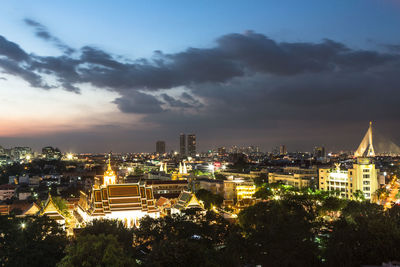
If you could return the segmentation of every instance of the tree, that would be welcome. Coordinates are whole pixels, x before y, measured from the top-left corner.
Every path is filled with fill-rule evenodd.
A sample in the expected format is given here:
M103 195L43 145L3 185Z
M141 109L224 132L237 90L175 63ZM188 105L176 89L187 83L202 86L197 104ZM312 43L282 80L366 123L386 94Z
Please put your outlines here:
M221 195L217 194L213 194L213 193L209 191L204 189L200 189L195 194L198 199L203 201L205 209L210 209L213 207L211 206L216 206L220 207L223 202L223 198Z
M110 234L100 234L98 235L88 234L78 236L75 242L71 243L66 250L66 255L57 266L62 267L69 267L80 266L95 267L99 266L106 267L116 267L133 266L135 263L134 259L124 253L122 245L118 242L117 238Z
M331 196L323 200L322 205L319 210L321 214L322 215L326 215L330 217L331 218L338 218L340 215L340 211L342 211L346 206L348 202L347 200L334 197Z
M227 177L224 175L220 173L215 173L215 179L220 180L227 180Z
M378 188L373 194L373 196L376 201L382 201L386 199L389 195L389 191L385 188L387 187L380 187L382 188Z
M0 266L54 266L64 257L64 251L67 241L65 232L59 224L45 216L39 217L31 217L17 218L5 216L0 216Z
M267 174L262 174L264 173L260 174L258 177L257 176L254 180L255 185L258 187L260 187L264 185L268 182L268 178Z
M358 190L356 190L353 194L353 196L354 200L361 201L365 201L365 196L363 192L364 191Z
M232 226L220 216L212 212L203 213L189 210L186 214L169 216L161 218L155 219L147 217L141 220L140 228L134 230L134 246L136 249L138 257L145 266L219 266L224 265L220 262L230 257L223 256L228 236L232 233Z
M361 202L352 201L344 208L340 219L334 222L332 230L328 238L325 251L325 255L327 266L351 266L374 265L380 265L384 262L392 261L400 259L400 247L397 245L400 243L399 210L389 211L384 211L382 207L368 202Z
M269 266L315 266L319 264L318 255L318 249L315 240L313 217L304 209L302 205L293 201L281 200L283 201L275 201L261 202L244 210L239 213L239 223L242 228L242 233L245 238L243 245L243 250L246 264Z
M115 220L100 219L98 220L94 220L88 223L84 229L78 234L79 236L90 235L99 235L103 234L107 235L111 235L117 238L118 241L122 246L127 254L133 254L133 250L132 246L133 240L133 230L125 227L121 221Z
M61 212L64 217L68 217L69 218L71 216L68 210L67 201L60 197L52 197L53 202Z

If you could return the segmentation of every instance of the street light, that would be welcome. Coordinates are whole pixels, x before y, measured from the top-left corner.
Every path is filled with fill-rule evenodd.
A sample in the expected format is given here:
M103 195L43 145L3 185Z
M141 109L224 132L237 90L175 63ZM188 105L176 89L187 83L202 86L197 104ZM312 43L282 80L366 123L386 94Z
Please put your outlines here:
M22 223L20 224L22 225L20 225L22 229L25 229L26 225L24 222Z

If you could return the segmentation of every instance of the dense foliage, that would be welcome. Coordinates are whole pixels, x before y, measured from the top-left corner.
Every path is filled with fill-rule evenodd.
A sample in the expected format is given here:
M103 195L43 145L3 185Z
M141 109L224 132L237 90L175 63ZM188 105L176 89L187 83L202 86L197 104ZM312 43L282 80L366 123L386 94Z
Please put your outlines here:
M126 229L121 222L105 220L93 221L79 232L73 240L66 246L67 241L61 228L56 224L43 217L35 219L25 218L27 228L21 229L21 219L15 218L1 217L0 248L1 266L34 266L37 262L42 266L55 266L58 261L58 266L257 266L345 266L380 265L384 262L400 260L400 207L396 206L385 211L382 206L360 200L352 201L338 198L329 193L312 190L298 190L282 185L264 185L257 192L262 201L241 211L238 216L237 223L229 223L220 214L210 211L188 210L183 214L154 219L146 216L141 222L140 228Z
M67 243L67 238L65 232L58 223L46 217L30 217L20 218L4 216L0 216L0 266L18 266L22 267L27 266L54 266L61 260L64 255L64 250Z
M223 198L221 195L217 194L215 194L209 191L204 189L201 189L197 191L195 195L199 200L203 201L204 207L207 209L211 209L213 205L214 206L220 207L223 202Z

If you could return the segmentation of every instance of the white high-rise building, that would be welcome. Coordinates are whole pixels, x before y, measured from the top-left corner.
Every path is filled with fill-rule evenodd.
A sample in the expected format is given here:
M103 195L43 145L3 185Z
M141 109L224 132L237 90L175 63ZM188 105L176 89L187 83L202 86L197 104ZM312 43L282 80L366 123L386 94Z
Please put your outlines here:
M366 199L372 199L374 193L379 187L378 176L380 170L375 168L374 160L375 154L372 139L372 124L370 123L368 130L360 145L355 153L355 161L351 169L343 170L340 169L340 164L336 164L336 168L319 168L319 189L326 191L338 191L340 196L351 199L354 198L354 193L359 190L363 192Z

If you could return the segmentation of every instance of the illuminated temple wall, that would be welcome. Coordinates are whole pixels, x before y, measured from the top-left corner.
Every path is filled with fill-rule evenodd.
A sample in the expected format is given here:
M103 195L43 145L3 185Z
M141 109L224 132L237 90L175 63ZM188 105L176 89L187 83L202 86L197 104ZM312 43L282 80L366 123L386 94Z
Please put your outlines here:
M158 218L160 214L158 210L155 206L155 202L152 187L147 187L138 183L134 183L130 184L111 184L103 186L99 188L94 188L92 194L86 198L87 205L85 210L84 200L80 200L80 213L86 213L81 215L84 219L86 221L103 218L121 220L127 227L138 226L138 221L143 217L147 215L154 218Z

